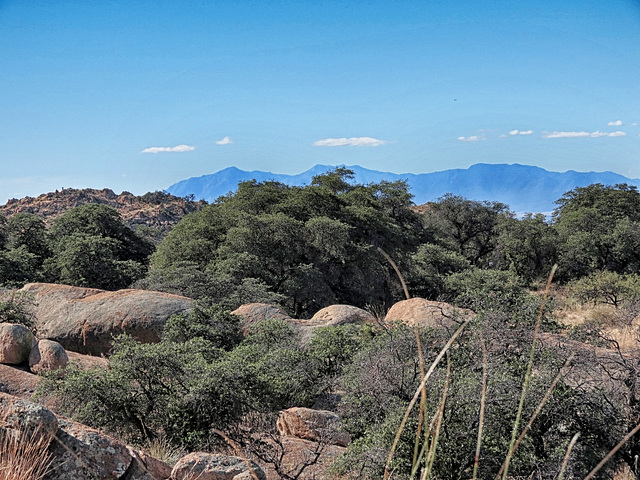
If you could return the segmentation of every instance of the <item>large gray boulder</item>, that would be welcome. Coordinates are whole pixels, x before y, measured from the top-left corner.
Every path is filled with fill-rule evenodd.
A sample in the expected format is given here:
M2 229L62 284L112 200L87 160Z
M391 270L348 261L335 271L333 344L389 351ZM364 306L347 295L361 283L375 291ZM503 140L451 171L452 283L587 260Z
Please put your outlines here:
M281 411L277 422L277 428L280 434L284 436L292 436L308 440L346 447L351 441L350 435L344 430L340 417L336 414L329 411L298 407L294 407L286 410Z
M376 320L374 316L365 310L357 307L348 305L337 304L325 307L315 313L311 320L315 326L316 323L320 326L329 326L349 324L353 324L374 323Z
M24 326L19 324L0 323L0 363L7 364L20 364L27 361L32 348L36 341L31 331Z
M189 480L193 479L204 480L251 480L253 478L252 471L259 480L266 480L266 476L263 470L256 464L240 457L211 454L200 452L193 452L182 458L177 462L172 471L171 480Z
M34 311L39 337L57 341L66 349L84 354L99 355L108 353L111 347L113 337L126 332L143 343L158 342L167 319L172 315L190 311L193 307L193 300L186 297L159 292L140 290L130 290L108 291L54 284L32 283L25 286L22 291L33 295L35 303Z

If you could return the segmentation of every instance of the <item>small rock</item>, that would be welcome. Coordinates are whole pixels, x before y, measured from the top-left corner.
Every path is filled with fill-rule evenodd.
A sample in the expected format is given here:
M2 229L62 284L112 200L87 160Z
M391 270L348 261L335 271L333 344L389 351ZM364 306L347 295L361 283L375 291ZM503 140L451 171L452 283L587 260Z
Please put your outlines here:
M130 447L127 447L133 459L133 461L127 473L127 480L166 480L170 477L172 469L170 465L155 458L154 458L142 451L135 450Z
M189 480L193 478L200 480L247 480L253 478L246 461L240 457L211 454L200 452L194 452L184 457L177 462L173 469L171 476L171 480ZM258 465L253 462L249 462L253 471L257 476L259 480L266 480L266 476L264 472Z
M333 445L346 446L350 443L351 439L348 433L343 429L340 417L333 412L300 407L294 407L281 412L277 421L277 427L280 434L284 436L292 436L304 439Z
M27 361L32 347L35 343L35 339L31 331L24 326L19 324L0 323L0 363L9 364L19 364Z
M44 339L40 341L33 347L29 356L29 367L33 373L43 373L48 371L52 371L65 368L69 360L67 353L64 348L57 342L50 340Z

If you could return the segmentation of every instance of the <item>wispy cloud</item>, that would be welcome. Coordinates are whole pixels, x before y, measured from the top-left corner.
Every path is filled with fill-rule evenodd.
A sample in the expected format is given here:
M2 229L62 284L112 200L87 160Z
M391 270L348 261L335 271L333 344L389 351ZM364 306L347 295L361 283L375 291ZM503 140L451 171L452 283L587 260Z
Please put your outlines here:
M474 135L466 137L462 136L458 137L457 140L465 142L476 142L482 140L484 140L484 137L482 136L477 135Z
M372 147L383 145L387 143L386 141L377 139L370 137L353 137L349 138L329 138L322 140L314 141L313 146L327 147L346 146L374 146Z
M621 131L609 132L605 132L597 131L593 132L579 131L557 131L555 132L543 132L542 137L545 138L589 138L612 137L617 137L626 136L626 132Z
M534 131L533 130L529 130L523 131L517 129L513 129L515 130L511 130L508 134L511 136L524 135L530 135L534 133Z
M224 138L220 140L215 142L218 145L226 145L231 144L233 143L229 136L225 136Z
M607 123L608 126L619 126L623 125L623 122L620 120L616 120L618 121L612 121Z
M143 153L150 153L157 154L155 153L174 152L178 152L178 153L191 151L195 150L195 146L183 145L178 145L173 147L152 147L146 148L140 152Z

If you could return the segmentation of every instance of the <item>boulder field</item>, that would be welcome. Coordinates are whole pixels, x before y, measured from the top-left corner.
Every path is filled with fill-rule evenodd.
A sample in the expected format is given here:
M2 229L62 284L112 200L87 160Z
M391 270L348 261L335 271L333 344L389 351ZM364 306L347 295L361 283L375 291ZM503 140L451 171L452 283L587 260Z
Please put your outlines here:
M0 435L11 435L23 442L40 442L39 446L47 451L50 462L48 470L43 480L154 480L251 480L275 480L280 477L267 465L263 467L243 457L203 452L193 452L185 456L172 466L99 431L66 418L57 416L42 405L0 392ZM302 479L323 478L323 474L334 459L344 451L349 439L347 434L342 431L340 420L334 413L300 408L292 408L281 413L278 425L284 450L283 464L292 469L310 452L318 451L317 442L322 442L321 454L317 462Z
M271 465L258 465L243 458L213 453L193 452L182 459L173 467L94 429L54 414L45 407L30 400L39 378L36 374L58 369L63 374L67 362L75 361L85 365L99 365L107 368L113 337L125 332L143 343L159 342L166 321L173 315L187 313L194 307L193 299L159 292L139 290L108 291L54 284L32 283L20 290L33 298L33 315L37 336L22 325L0 324L0 393L0 413L0 436L10 434L27 441L34 432L44 437L53 462L45 479L82 480L93 478L121 480L184 480L194 478L240 480L280 478ZM442 303L415 298L394 304L383 321L362 309L347 305L331 305L320 310L310 319L293 319L279 306L264 304L246 304L232 312L240 317L245 336L261 320L274 318L286 321L299 331L304 342L309 340L317 328L337 325L394 322L449 328L463 317L474 313ZM300 478L322 478L333 461L344 451L351 440L337 415L332 411L295 407L281 412L276 425L283 452L282 466L293 471L313 452L321 451L321 456Z

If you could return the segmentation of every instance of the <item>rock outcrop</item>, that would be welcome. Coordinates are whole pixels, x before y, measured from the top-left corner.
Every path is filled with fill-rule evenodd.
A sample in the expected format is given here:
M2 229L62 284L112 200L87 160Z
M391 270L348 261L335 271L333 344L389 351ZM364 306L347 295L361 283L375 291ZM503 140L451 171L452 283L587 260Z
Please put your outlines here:
M69 360L66 350L59 343L52 340L43 339L38 341L33 347L29 356L29 364L30 370L34 373L43 373L65 368Z
M252 471L259 480L266 480L266 476L264 472L257 464L248 461L240 457L211 454L200 452L194 452L184 457L177 462L172 471L171 476L171 480L188 480L192 479L205 480L250 480L254 478L251 472Z
M445 328L449 328L464 320L470 315L474 314L471 310L459 308L443 302L431 301L421 298L412 298L412 299L401 301L393 305L386 314L385 322L401 322L410 325L417 325L422 327Z
M107 188L99 190L95 189L77 189L68 188L57 191L43 194L35 198L31 197L25 197L21 199L11 199L4 205L0 205L0 214L9 217L17 213L24 212L33 214L43 218L46 224L51 224L54 219L72 208L89 203L106 205L117 210L127 225L134 229L136 225L147 225L165 234L187 214L202 208L205 203L192 201L162 192L151 192L141 196L135 196L128 192L123 192L119 195Z
M319 323L323 326L330 326L348 324L354 324L371 323L375 322L375 317L368 312L360 308L348 305L335 304L324 308L315 313L311 320L313 323Z
M134 480L169 480L172 470L171 465L161 461L141 451L128 447L129 452L133 458L133 462L129 469L127 479Z
M36 305L34 311L40 337L56 341L69 350L85 354L98 355L109 353L113 336L124 333L130 334L137 340L147 343L158 342L166 320L172 315L187 312L193 307L193 300L185 297L165 293L141 290L121 290L112 292L94 289L52 284L32 283L25 286L21 291L32 294Z
M22 368L16 368L11 366L0 364L0 392L26 399L30 399L35 392L39 381L39 377Z
M31 331L24 326L19 324L0 323L0 363L7 364L20 364L28 361L31 350L36 341Z
M96 478L103 480L116 480L121 478L129 468L133 459L126 446L118 441L91 428L76 422L60 418L55 440L51 443L50 451L54 459L51 470L44 478L48 480L92 480Z
M48 452L51 462L47 473L42 479L50 480L168 480L172 468L167 464L129 447L117 440L96 430L71 420L59 417L43 406L33 402L0 393L0 431L4 434L15 436L19 442L36 442Z
M277 427L280 434L284 436L291 436L322 443L346 447L350 443L351 439L348 433L343 429L340 417L333 412L300 407L294 407L281 412L277 421Z

